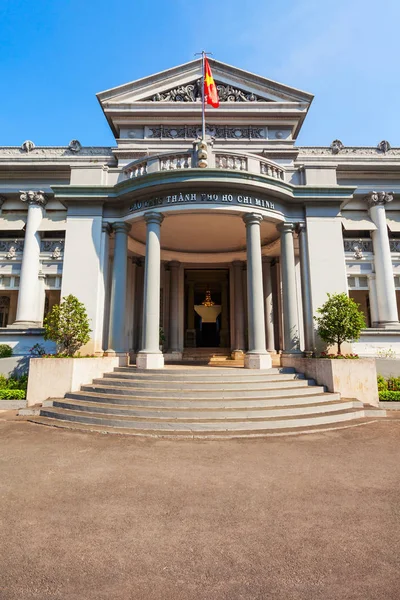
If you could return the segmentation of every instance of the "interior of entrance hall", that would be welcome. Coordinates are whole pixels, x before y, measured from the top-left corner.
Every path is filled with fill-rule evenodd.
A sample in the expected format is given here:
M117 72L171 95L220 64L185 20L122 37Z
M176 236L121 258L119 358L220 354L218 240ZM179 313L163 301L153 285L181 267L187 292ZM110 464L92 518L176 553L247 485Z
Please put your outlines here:
M228 348L230 344L229 317L229 269L186 269L185 274L185 347L217 347Z

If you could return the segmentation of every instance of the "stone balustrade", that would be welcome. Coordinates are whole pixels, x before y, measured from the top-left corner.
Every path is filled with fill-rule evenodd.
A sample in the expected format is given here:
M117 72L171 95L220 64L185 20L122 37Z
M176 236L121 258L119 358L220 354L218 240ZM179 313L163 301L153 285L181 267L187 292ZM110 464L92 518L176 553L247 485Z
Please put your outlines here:
M208 151L208 167L227 170L241 171L264 175L281 181L285 181L285 169L274 162L258 156L249 154L247 155L234 152L229 152L213 151L209 146ZM125 176L129 179L133 179L143 177L154 172L187 169L198 168L195 152L189 151L188 152L172 153L167 153L158 155L154 155L134 161L125 167L124 172Z

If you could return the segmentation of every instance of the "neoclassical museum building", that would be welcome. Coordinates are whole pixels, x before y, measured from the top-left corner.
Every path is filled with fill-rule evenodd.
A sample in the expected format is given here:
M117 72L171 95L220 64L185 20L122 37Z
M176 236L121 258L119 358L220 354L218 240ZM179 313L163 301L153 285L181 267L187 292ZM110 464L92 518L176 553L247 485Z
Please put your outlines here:
M83 350L91 355L130 353L131 361L143 368L161 368L165 361L179 361L197 352L218 349L244 357L246 367L267 368L276 353L312 353L318 345L313 317L329 293L346 292L362 306L368 326L353 347L360 355L373 356L383 352L400 352L399 300L400 286L400 150L383 141L369 147L348 147L338 139L325 147L299 147L295 143L313 99L313 95L210 59L221 107L207 109L206 139L201 140L201 59L97 94L100 104L116 140L113 147L83 147L77 139L62 147L36 146L33 140L16 147L0 147L0 287L0 342L12 345L16 354L25 354L42 335L43 316L63 297L73 293L85 305L91 324L91 340Z

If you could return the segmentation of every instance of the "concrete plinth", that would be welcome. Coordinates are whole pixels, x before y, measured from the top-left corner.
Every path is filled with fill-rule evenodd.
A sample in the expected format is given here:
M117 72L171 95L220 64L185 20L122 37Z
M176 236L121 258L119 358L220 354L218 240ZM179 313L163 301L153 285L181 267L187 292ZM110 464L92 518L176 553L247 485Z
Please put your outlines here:
M272 367L272 361L270 356L268 353L264 354L250 353L246 353L244 360L244 367L250 369L268 369Z
M139 369L164 369L164 357L162 353L148 353L142 352L144 353L138 352L136 359L136 367Z

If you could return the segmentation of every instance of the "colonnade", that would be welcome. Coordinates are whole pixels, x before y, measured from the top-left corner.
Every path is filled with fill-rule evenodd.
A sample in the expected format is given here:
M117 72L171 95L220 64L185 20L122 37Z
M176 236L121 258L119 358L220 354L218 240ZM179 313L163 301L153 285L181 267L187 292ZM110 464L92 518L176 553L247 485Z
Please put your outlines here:
M275 350L274 337L274 324L271 275L271 258L262 257L260 227L263 217L260 213L248 213L242 217L246 228L247 274L247 326L248 348L245 358L245 366L249 368L268 368L272 365L270 353ZM148 212L143 216L146 223L146 251L144 269L141 346L137 356L137 367L145 369L158 369L163 367L164 358L159 346L160 308L161 228L163 216L156 212ZM124 321L126 310L126 287L127 247L129 226L122 222L116 222L111 226L115 233L114 259L111 278L110 324L108 353L124 351ZM281 261L284 328L284 353L300 354L298 313L293 234L296 230L293 224L284 223L280 226L281 236ZM298 229L300 244L301 277L303 301L303 313L306 351L312 352L314 343L310 283L305 226L301 224ZM234 281L234 333L235 349L244 351L246 328L242 279L243 261L233 261ZM174 261L169 263L170 277L169 316L169 350L173 353L179 353L179 322L178 318L179 282L179 263ZM188 329L194 329L193 316L189 310ZM194 304L194 290L188 289L190 303ZM227 289L223 300L227 303Z
M247 325L245 321L244 292L242 282L243 261L233 261L234 283L234 338L237 351L245 349L247 327L248 348L245 358L245 366L251 368L268 368L271 364L270 353L274 351L274 337L273 294L271 282L271 258L261 256L261 244L260 225L264 216L254 211L243 216L246 233L247 267ZM103 226L100 254L100 270L102 274L102 284L97 291L98 297L96 328L102 330L102 322L108 321L106 353L110 354L126 352L126 317L128 242L129 225L122 220ZM150 211L144 215L146 226L146 248L144 270L141 334L138 336L140 347L137 357L137 366L145 369L162 368L165 360L159 346L160 311L161 227L164 216L160 213ZM23 256L22 260L16 326L40 326L39 311L39 291L43 287L39 276L40 266L40 237L38 231L46 202L43 192L24 192L20 198L28 203L28 215ZM286 353L299 353L299 330L293 234L295 229L293 224L285 223L280 226L281 236L281 263L283 310L283 346ZM305 227L301 224L298 229L299 236L305 341L306 351L313 351L313 327L309 271ZM169 263L170 277L169 322L169 348L172 353L179 353L179 322L178 311L179 289L179 263L174 261ZM114 232L114 257L111 273L108 274L109 235ZM226 287L222 289L223 303L227 304L228 293ZM107 278L111 278L111 294L107 297ZM227 312L223 327L228 331ZM188 328L194 327L189 314Z

